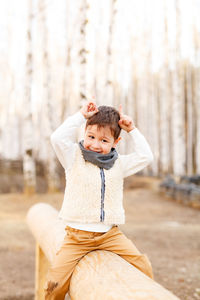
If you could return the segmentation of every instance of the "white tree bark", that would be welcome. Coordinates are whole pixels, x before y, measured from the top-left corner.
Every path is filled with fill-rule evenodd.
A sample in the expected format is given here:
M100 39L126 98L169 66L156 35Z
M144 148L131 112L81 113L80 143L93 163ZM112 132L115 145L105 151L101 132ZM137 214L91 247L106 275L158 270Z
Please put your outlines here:
M148 105L149 117L151 125L149 125L149 133L148 137L149 139L154 157L154 159L151 165L152 172L155 176L159 174L160 173L159 166L160 153L159 140L159 117L158 96L158 82L156 74L152 74L151 80L149 84L149 98Z
M70 31L73 27L71 16L71 9L70 2L66 0L65 5L65 13L66 11L65 18L65 40L66 44L65 49L66 49L65 53L65 61L63 74L62 87L61 111L61 121L62 123L65 119L67 115L67 113L70 114L73 110L72 88L73 82L72 65L71 67L72 61L71 53L72 49L72 38L73 32Z
M113 78L114 72L113 53L113 46L114 30L115 20L117 11L116 8L116 1L118 0L109 0L110 6L110 16L109 33L108 37L107 54L107 61L106 65L107 65L106 69L105 80L105 95L104 99L106 99L106 103L109 105L113 105L113 92L114 94L113 87Z
M160 119L159 125L160 144L160 171L163 175L169 173L170 167L170 130L170 113L171 102L170 91L169 72L168 57L169 53L168 38L167 17L165 14L165 18L163 24L163 30L164 32L162 41L161 50L163 53L163 65L160 70L159 75L159 97ZM166 9L166 7L163 7L164 12Z
M194 69L194 74L193 78L194 82L194 103L193 101L194 109L195 120L194 139L195 139L194 156L195 163L194 164L194 168L193 172L197 174L200 174L200 151L199 153L200 145L200 69L199 54L200 40L199 33L197 30L196 26L193 26L194 36L195 57L196 66Z
M184 97L182 87L183 89L182 81L180 77L182 77L182 73L181 66L179 66L173 71L172 75L173 91L172 115L172 138L173 144L172 142L173 152L173 168L174 174L179 176L185 174L186 169L185 168L186 163L185 158L186 154L185 141L185 124L184 115L185 111L184 104ZM179 68L179 73L177 69L177 68Z
M88 0L83 0L81 1L80 12L80 34L79 49L80 69L80 106L84 105L83 104L87 99L87 87L86 78L87 62L87 53L88 51L86 47L86 33L88 20L87 15L87 10L89 7L87 1Z
M194 166L193 161L194 163L194 154L193 156L194 150L193 152L194 146L194 138L195 118L193 108L193 106L194 108L192 96L193 98L192 91L192 72L191 67L188 62L186 62L185 67L185 79L186 99L186 118L185 122L186 132L186 159L187 175L191 176L193 174Z
M26 60L25 87L24 108L25 106L24 113L24 152L23 161L24 183L24 192L30 194L35 192L36 186L36 171L34 158L33 153L34 142L33 139L33 124L32 120L31 101L31 92L33 68L33 64L32 41L32 24L33 20L32 9L32 0L28 0L28 17L27 40L27 53Z
M195 80L196 84L195 88L196 94L195 104L196 114L196 139L195 156L196 161L195 172L196 174L200 174L200 155L199 151L200 147L200 67L198 67L195 73ZM193 171L194 173L194 170Z
M173 158L173 173L178 176L185 174L186 170L186 160L185 127L185 110L184 91L183 70L182 65L180 61L180 33L181 35L180 28L180 9L178 1L176 0L176 50L175 48L176 53L174 53L175 61L174 69L172 73L172 88L173 92L172 113L172 136Z
M62 87L62 91L61 108L61 121L63 122L66 116L66 112L69 110L70 98L71 87L70 68L71 60L70 56L71 48L69 44L65 52L67 53L65 65L64 69L64 73Z
M48 187L48 192L53 192L59 190L59 176L57 170L57 159L54 153L52 146L50 142L50 137L51 133L55 130L56 126L55 122L57 109L54 105L53 106L54 102L52 98L51 87L52 82L51 77L51 70L49 62L48 45L48 31L46 21L45 9L44 11L43 8L45 4L45 0L39 0L38 9L41 13L41 28L43 44L42 46L43 56L44 77L43 82L43 91L44 115L44 119L46 122L46 130L44 133L44 137L46 141L47 147L47 151L46 168L46 175Z

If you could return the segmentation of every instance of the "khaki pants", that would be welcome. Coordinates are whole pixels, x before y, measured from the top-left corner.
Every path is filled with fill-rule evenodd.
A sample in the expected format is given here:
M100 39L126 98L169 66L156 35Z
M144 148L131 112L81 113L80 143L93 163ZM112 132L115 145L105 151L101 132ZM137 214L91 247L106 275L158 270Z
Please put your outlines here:
M137 268L151 278L153 278L151 263L145 254L141 254L129 238L127 238L119 229L117 225L115 225L107 232L90 232L72 228L67 225L65 229L67 233L65 236L63 243L60 249L56 254L55 260L48 273L46 283L44 288L45 292L45 300L63 300L69 289L70 279L76 265L82 257L91 251L96 250L106 250L111 251L119 255L135 267Z

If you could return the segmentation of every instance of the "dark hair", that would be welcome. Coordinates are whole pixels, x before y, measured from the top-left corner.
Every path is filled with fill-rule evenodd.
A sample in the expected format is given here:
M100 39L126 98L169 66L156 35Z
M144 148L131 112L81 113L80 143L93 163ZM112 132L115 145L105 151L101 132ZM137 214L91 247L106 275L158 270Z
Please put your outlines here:
M86 129L88 125L97 125L98 129L101 127L109 126L112 134L115 140L119 137L121 129L118 123L120 119L120 117L119 113L114 107L108 106L99 106L98 108L98 112L93 115L92 117L88 118L87 122L86 123Z

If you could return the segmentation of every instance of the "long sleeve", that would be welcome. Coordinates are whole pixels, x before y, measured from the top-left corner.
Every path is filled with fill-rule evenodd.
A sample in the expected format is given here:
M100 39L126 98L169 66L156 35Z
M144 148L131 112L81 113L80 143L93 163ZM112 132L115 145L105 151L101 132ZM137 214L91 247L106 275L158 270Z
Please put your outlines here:
M64 169L68 169L71 165L74 159L75 153L77 146L77 129L85 122L85 118L84 117L79 110L78 112L71 116L66 119L51 135L50 139L57 156Z
M137 128L136 128L131 131L128 134L133 143L134 148L134 152L131 153L126 155L120 155L120 159L122 164L123 173L124 177L127 177L136 173L144 168L148 165L153 161L153 155L149 145L145 138L140 132Z

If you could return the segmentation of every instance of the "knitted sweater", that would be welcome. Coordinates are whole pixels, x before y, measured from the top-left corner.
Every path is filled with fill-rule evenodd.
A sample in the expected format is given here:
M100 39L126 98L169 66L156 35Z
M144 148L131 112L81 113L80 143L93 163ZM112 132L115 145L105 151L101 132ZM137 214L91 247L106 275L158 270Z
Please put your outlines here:
M92 231L107 231L115 224L124 224L125 218L123 204L123 178L131 175L139 171L149 164L152 160L153 156L149 146L144 137L136 128L127 134L132 138L134 148L134 152L127 155L119 155L112 168L108 170L102 169L91 163L84 160L80 149L77 143L77 129L86 121L81 113L78 112L67 119L51 136L51 141L55 151L61 163L65 170L66 180L66 186L63 204L59 216L65 224L75 228ZM106 190L102 193L102 183Z
M123 224L125 219L124 215L124 211L122 203L123 191L123 178L122 169L120 163L120 159L116 160L112 168L108 170L99 168L99 167L89 162L85 161L79 148L77 148L75 159L73 164L66 174L66 179L67 183L65 197L59 216L61 218L71 222L75 221L81 223L92 223L103 222L108 225L117 224ZM105 186L105 192L102 188L103 183ZM103 173L103 179L102 181L101 170Z

